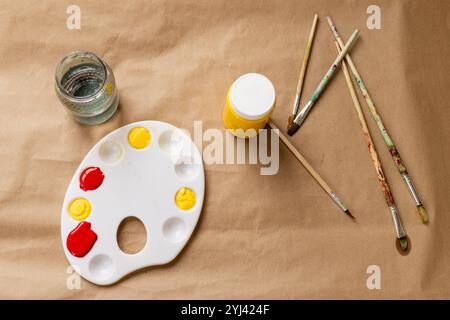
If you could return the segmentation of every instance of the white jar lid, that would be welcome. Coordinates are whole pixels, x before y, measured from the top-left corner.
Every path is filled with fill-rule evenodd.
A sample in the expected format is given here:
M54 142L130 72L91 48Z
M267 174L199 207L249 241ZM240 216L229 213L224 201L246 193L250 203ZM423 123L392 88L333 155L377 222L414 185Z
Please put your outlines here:
M230 96L231 105L237 114L242 117L249 120L257 120L262 118L271 112L275 102L275 90L273 85L269 79L261 74L253 73L250 73L243 75L236 80L231 87Z

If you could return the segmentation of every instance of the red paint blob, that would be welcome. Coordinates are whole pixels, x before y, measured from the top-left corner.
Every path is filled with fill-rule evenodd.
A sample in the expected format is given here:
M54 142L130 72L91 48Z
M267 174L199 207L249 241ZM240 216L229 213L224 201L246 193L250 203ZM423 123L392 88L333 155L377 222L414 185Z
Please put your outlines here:
M66 244L67 248L72 255L78 257L83 257L90 251L97 239L97 235L91 228L91 223L86 221L81 221L77 226L77 227L70 232L67 238Z
M104 179L104 175L100 168L96 167L88 167L81 173L79 181L80 181L80 188L85 191L96 190L102 183Z

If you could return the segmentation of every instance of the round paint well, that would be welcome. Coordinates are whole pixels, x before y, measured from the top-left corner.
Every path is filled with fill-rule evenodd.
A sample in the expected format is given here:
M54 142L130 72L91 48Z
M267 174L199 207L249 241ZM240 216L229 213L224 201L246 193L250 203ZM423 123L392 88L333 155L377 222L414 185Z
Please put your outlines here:
M201 164L197 163L191 158L186 157L178 160L175 164L175 171L177 175L178 176L184 180L192 180L196 178L199 174L202 168L201 169Z
M186 239L187 235L187 227L185 222L179 218L174 217L169 219L164 223L163 228L163 232L164 236L167 240L171 242L176 243L180 242Z
M84 169L80 175L79 181L80 185L80 188L85 191L92 191L98 189L101 185L102 184L105 177L104 174L100 168L96 167L89 167L85 169Z
M183 138L182 133L178 130L165 130L160 136L158 141L159 145L162 150L170 155L174 155L179 153L182 150L183 146Z
M122 145L120 143L113 141L106 141L100 146L99 151L99 156L102 161L109 164L113 164L118 162L122 159L124 152Z
M92 258L92 259L89 264L89 269L90 273L98 279L102 280L106 279L111 276L114 271L115 268L113 260L108 256L104 254L99 254Z
M195 193L192 189L185 187L181 187L177 192L175 196L175 202L178 207L182 210L189 210L193 208L195 206L196 202L196 197Z
M144 127L136 127L132 129L131 129L128 135L128 142L130 146L136 149L143 149L147 147L151 142L151 137L150 133L148 129Z
M68 235L66 239L66 246L69 252L74 256L79 258L83 257L90 252L93 247L97 241L98 237L92 227L91 223L87 221L81 221Z
M78 221L81 221L86 219L91 214L92 206L90 202L87 199L79 197L81 198L76 198L72 200L69 204L68 208L68 212L72 218Z

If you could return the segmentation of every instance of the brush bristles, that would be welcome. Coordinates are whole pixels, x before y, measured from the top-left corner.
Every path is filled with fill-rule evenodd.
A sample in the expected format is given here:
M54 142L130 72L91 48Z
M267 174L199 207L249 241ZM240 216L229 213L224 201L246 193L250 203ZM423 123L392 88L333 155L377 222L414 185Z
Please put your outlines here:
M300 127L297 123L293 122L292 122L288 128L288 135L291 136L296 133L296 132L299 128Z
M346 209L344 212L350 217L353 219L356 219L356 217L352 215L349 209Z
M290 126L293 122L295 118L294 114L293 116L292 114L290 117L289 115L287 128L288 130Z
M408 242L406 236L398 239L399 241L400 246L401 250L405 252L406 250L407 252L408 246Z
M418 212L422 221L424 224L428 223L428 216L426 211L424 207L422 206L424 205L419 205L421 206L417 206Z

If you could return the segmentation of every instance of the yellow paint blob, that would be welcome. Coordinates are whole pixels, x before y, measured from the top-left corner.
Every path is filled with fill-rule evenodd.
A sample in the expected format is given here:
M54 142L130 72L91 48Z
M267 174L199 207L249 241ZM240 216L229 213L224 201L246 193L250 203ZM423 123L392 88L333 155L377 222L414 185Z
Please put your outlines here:
M76 198L69 204L68 211L72 218L79 221L84 220L90 215L91 211L92 208L90 203L87 199L83 198Z
M129 132L128 139L129 144L133 147L137 149L142 149L146 147L150 144L151 140L151 136L149 130L144 127L135 127Z
M107 95L110 96L112 93L113 88L111 83L109 81L106 85L106 87L105 87Z
M191 189L184 187L180 189L176 192L175 198L175 202L178 207L183 210L188 210L194 207L194 206L196 202L196 197L195 193Z

